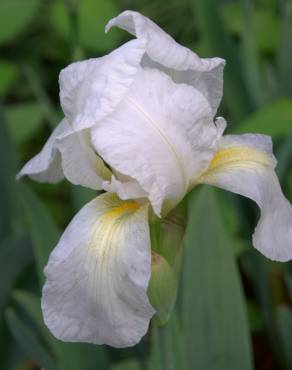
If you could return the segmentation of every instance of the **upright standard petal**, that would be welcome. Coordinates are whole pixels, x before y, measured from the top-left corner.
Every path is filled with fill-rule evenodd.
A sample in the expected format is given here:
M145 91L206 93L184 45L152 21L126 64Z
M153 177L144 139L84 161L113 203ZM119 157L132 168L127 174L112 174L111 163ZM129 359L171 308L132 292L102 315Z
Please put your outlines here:
M102 119L113 111L126 93L129 87L132 83L145 51L144 42L140 40L132 40L107 55L103 57L74 63L62 70L59 77L61 105L66 116L72 125L74 131L78 131L93 126Z
M286 261L292 259L292 209L291 205L282 193L280 185L274 170L276 162L272 154L272 144L270 138L263 135L248 134L239 136L233 135L223 137L219 144L218 150L213 158L208 169L205 173L199 180L200 183L207 183L234 192L252 199L257 203L261 210L261 216L257 226L253 235L253 243L256 248L267 257L273 260L282 261Z
M60 153L58 151L56 147L56 140L59 135L66 135L66 133L71 131L70 126L64 118L60 123L55 129L44 146L40 153L33 157L30 161L26 163L17 176L17 180L23 176L28 175L33 179L37 181L44 182L48 182L55 183L63 179L63 172L62 170Z
M173 78L175 82L188 84L192 85L200 91L207 99L212 107L213 114L214 116L222 97L223 81L223 69L225 64L224 60L219 58L203 59L189 49L180 45L170 36L149 19L141 14L133 11L126 11L110 21L106 27L107 32L112 26L117 26L127 31L135 36L140 40L144 41L146 45L146 54L143 59L142 64L156 67L165 71Z
M161 71L153 69L141 69L129 91L114 112L99 124L92 128L92 142L98 154L115 170L136 180L147 194L156 214L166 213L181 200L189 189L190 179L202 173L208 165L213 155L218 133L217 129L213 122L211 109L207 101L199 91L190 86L174 83L169 76Z
M57 246L51 254L45 273L47 279L43 289L42 306L45 322L54 335L61 340L68 341L89 342L99 344L107 344L117 347L124 347L136 344L145 334L154 311L147 298L147 289L151 271L151 253L148 220L148 205L141 206L137 203L132 201L123 202L113 194L105 193L89 203L77 214L63 234Z

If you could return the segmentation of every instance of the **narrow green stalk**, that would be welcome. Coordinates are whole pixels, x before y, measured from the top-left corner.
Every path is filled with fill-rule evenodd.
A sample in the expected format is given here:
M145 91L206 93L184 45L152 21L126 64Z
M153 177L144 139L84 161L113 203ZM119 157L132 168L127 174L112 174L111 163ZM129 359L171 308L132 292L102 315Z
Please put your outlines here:
M160 349L161 347L162 358L163 370L177 370L175 369L174 368L174 364L172 360L172 356L171 339L169 331L167 325L163 325L165 326L158 326L158 330Z
M171 340L167 326L167 325L161 327L155 317L152 321L152 335L151 348L150 365L149 370L178 370L173 368L174 365L172 359L173 359L172 355Z

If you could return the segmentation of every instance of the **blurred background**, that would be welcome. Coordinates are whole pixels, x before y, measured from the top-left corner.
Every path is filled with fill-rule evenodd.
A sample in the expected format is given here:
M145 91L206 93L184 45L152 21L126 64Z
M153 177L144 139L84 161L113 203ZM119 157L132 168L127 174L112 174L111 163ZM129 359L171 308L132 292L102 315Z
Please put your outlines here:
M251 236L259 214L255 205L249 200L221 191L202 187L194 190L188 198L190 216L185 239L184 262L177 305L169 322L163 329L154 325L141 343L133 348L121 350L100 346L60 343L49 334L43 323L40 308L40 290L43 283L42 271L49 254L66 225L83 204L94 197L94 192L71 185L65 181L57 185L39 184L27 179L15 183L15 174L25 162L39 151L62 116L58 94L58 75L60 70L73 61L104 55L130 38L124 31L114 29L105 35L103 30L107 21L125 9L138 10L155 21L179 42L197 52L201 57L220 56L227 60L224 84L224 98L219 113L228 119L228 133L258 132L272 136L278 161L277 172L286 196L292 201L292 2L288 0L7 0L0 0L0 204L0 370L219 370L292 370L292 263L272 263L251 247Z

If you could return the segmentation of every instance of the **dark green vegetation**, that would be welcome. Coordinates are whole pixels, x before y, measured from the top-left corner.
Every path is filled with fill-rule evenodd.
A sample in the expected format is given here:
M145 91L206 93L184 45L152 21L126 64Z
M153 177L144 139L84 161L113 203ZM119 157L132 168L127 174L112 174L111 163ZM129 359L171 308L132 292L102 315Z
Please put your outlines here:
M149 335L133 349L119 350L97 346L61 343L53 338L44 326L40 310L40 291L43 280L42 269L62 230L76 211L88 200L94 196L94 192L72 186L65 182L58 185L39 184L28 180L15 183L15 174L22 164L39 150L62 115L58 100L58 71L72 61L101 55L108 52L127 39L125 32L114 30L104 36L103 29L106 21L126 9L138 10L153 19L181 43L196 51L202 56L220 56L226 59L224 99L219 114L225 116L229 122L228 133L258 132L272 135L276 154L279 162L277 170L285 193L292 201L292 174L291 170L292 148L292 3L288 0L157 0L0 0L0 127L0 361L1 370L240 370L292 370L292 263L281 264L270 262L252 248L250 238L258 216L256 206L250 201L220 191L203 188L194 190L188 199L190 219L185 240L185 258L177 307L168 324L162 329L153 324ZM208 232L203 232L208 224Z

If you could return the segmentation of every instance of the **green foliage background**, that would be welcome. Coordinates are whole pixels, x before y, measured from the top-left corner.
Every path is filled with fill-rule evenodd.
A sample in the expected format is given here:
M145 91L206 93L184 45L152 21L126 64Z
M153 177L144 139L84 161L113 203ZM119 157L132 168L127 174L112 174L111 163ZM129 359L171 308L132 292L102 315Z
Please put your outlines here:
M127 40L129 36L116 29L105 35L103 29L109 19L125 9L137 10L150 17L181 43L203 56L220 56L226 59L224 98L219 113L228 119L228 133L257 132L272 135L274 142L274 149L279 163L277 169L285 194L292 201L292 2L287 0L8 0L0 0L0 97L2 101L0 120L0 359L0 370L196 370L292 370L292 264L271 263L251 247L251 235L259 213L251 201L217 190L202 187L194 190L188 198L189 220L185 239L183 268L177 305L169 323L160 329L154 322L149 333L140 344L133 348L121 350L100 346L62 343L53 338L43 324L40 308L40 291L43 280L42 270L52 249L71 218L82 205L94 196L94 192L64 182L58 185L37 184L27 179L16 184L15 175L22 164L38 152L62 116L58 98L58 74L61 68L76 60L103 55Z

